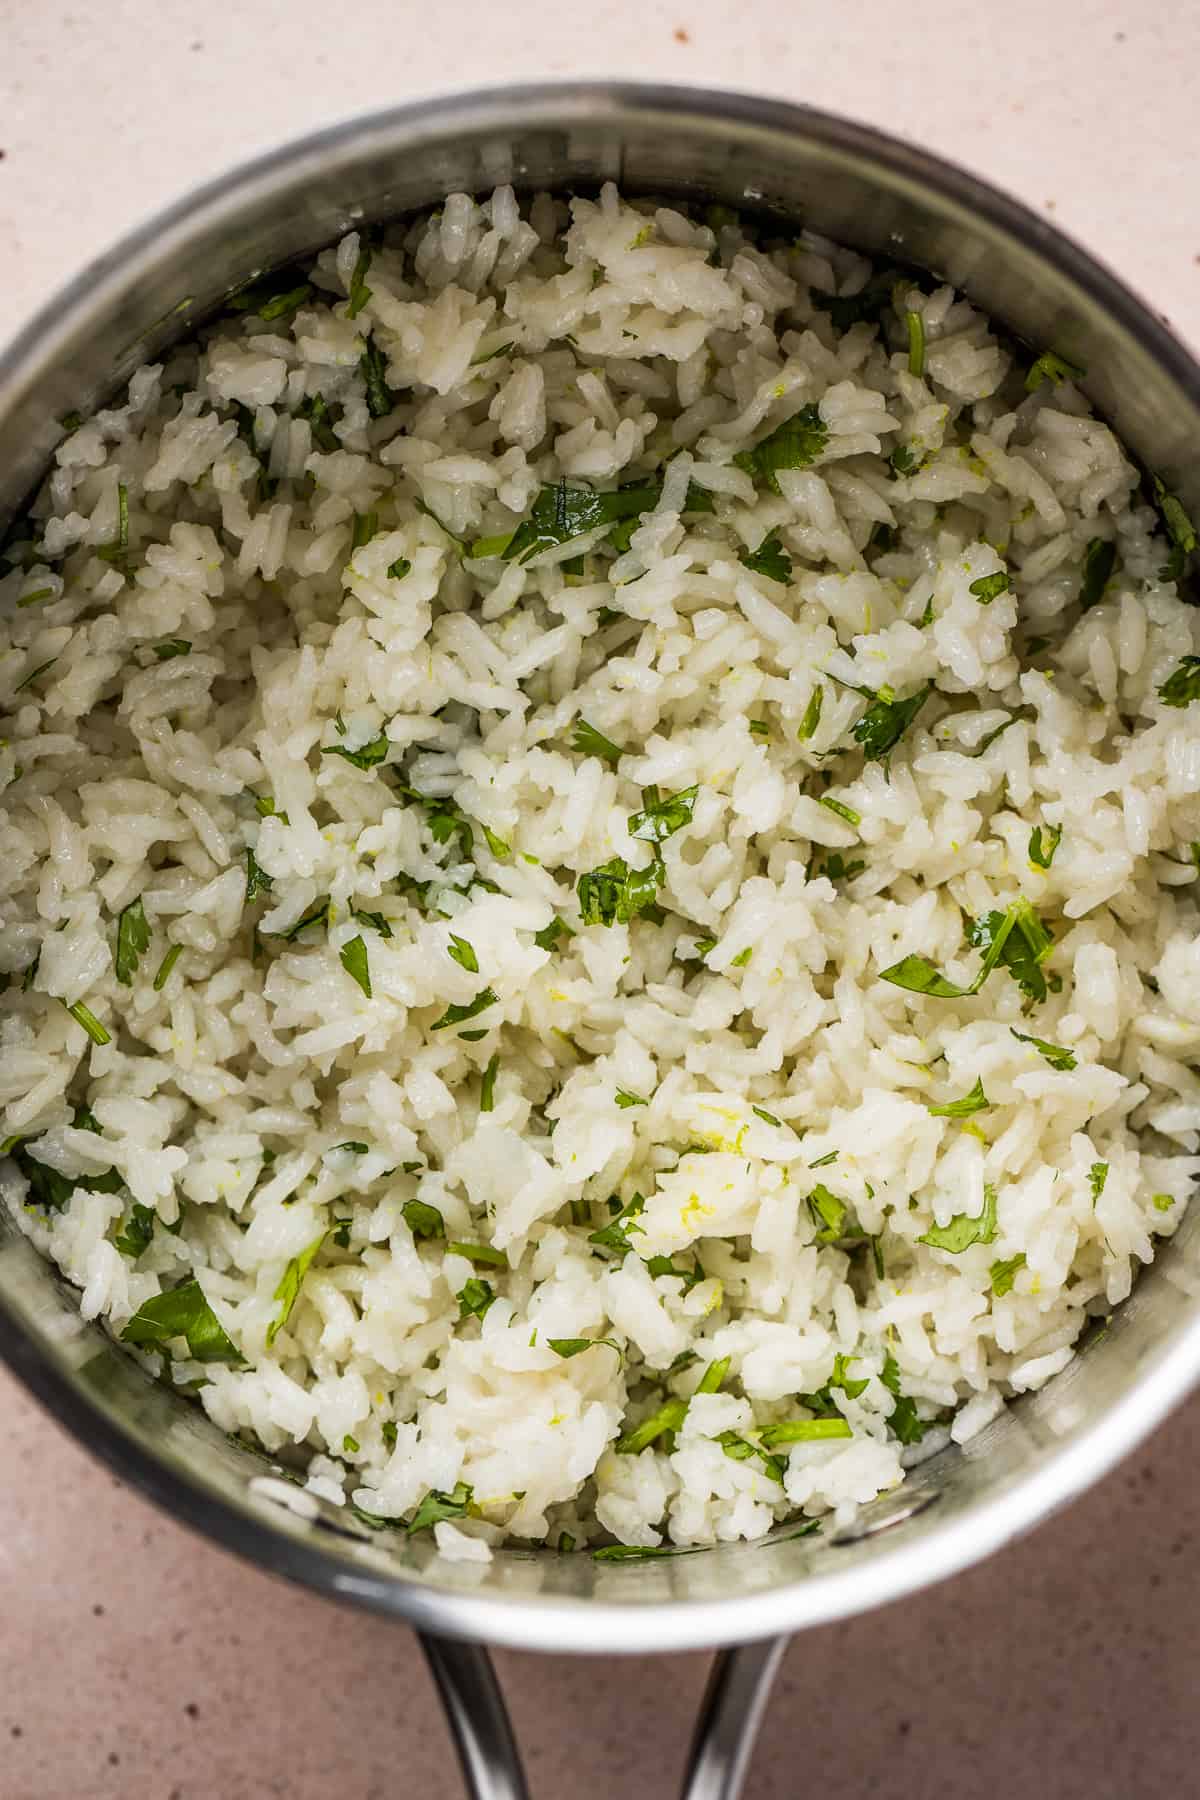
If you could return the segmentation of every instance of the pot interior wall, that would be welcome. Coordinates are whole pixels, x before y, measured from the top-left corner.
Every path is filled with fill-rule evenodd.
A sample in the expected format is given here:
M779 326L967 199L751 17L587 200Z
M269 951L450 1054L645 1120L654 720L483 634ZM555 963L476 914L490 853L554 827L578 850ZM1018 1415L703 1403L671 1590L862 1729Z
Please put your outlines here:
M1056 348L1088 367L1090 395L1130 446L1196 505L1200 497L1186 454L1200 439L1197 371L1146 312L1038 220L905 148L820 116L728 96L602 88L498 93L418 106L326 134L200 193L94 265L0 359L0 528L38 481L61 434L55 419L108 398L136 366L191 329L250 275L328 243L352 225L413 211L456 189L594 187L611 178L628 190L752 209L946 276L1028 342ZM1085 1484L1186 1389L1198 1362L1200 1246L1192 1216L1108 1327L1043 1393L1021 1400L964 1450L950 1449L921 1466L898 1494L877 1502L847 1536L800 1536L783 1527L772 1541L632 1565L508 1549L488 1569L440 1562L428 1541L369 1529L268 1476L268 1461L225 1439L195 1407L155 1384L77 1311L78 1297L42 1262L0 1211L0 1351L65 1422L177 1513L281 1570L443 1630L487 1634L514 1643L595 1651L748 1637L837 1615L962 1565ZM565 1603L589 1600L588 1620Z

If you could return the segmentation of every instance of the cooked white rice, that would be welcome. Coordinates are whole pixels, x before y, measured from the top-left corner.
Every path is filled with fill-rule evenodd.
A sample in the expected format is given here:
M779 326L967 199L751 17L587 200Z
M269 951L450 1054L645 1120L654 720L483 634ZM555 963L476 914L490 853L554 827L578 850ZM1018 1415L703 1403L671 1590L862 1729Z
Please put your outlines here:
M485 1558L500 1539L693 1545L757 1535L795 1514L849 1516L935 1448L978 1431L1010 1395L1044 1384L1177 1224L1200 1162L1200 950L1196 942L1200 711L1158 691L1200 641L1136 471L1061 367L1027 393L1027 363L948 287L902 285L842 331L871 266L811 235L762 247L736 223L618 199L518 202L507 188L389 231L369 257L356 234L319 257L308 293L225 318L64 439L1 588L0 1071L0 1192L28 1235L81 1288L81 1312L140 1339L148 1366L191 1389L217 1424L306 1469L313 1491L388 1520L433 1523L444 1554ZM579 490L650 484L643 514L520 559L506 543L546 483ZM965 989L982 963L963 928L1024 899L1011 950L973 996L929 999L881 977L917 955ZM582 923L579 879L618 858L658 908L624 923ZM775 476L743 453L797 414L803 441ZM892 753L864 760L876 726L933 684Z

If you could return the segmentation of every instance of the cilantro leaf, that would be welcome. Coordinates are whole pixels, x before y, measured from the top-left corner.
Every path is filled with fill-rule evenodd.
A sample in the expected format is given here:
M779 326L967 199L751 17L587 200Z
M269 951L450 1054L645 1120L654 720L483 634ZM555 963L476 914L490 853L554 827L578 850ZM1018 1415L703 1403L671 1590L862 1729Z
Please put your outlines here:
M569 938L575 934L561 918L554 916L548 925L534 934L533 941L539 947L551 952L555 949L560 938Z
M996 1189L990 1184L985 1184L983 1210L975 1217L964 1214L955 1215L946 1226L931 1225L930 1230L919 1237L918 1241L951 1254L961 1254L976 1243L987 1244L994 1242L998 1233L996 1216L997 1200Z
M386 572L387 577L393 579L403 579L411 572L412 564L410 560L400 556L388 566Z
M1071 1049L1048 1042L1037 1037L1025 1034L1010 1027L1011 1034L1018 1040L1032 1045L1045 1060L1054 1068L1062 1072L1067 1072L1075 1069L1078 1061Z
M316 291L308 281L297 282L295 268L285 268L239 290L229 297L225 304L232 311L253 314L267 322L282 318L298 309Z
M567 543L601 526L611 527L620 521L637 519L657 504L661 487L648 485L634 486L610 492L599 492L589 487L571 486L564 479L557 483L543 485L535 498L529 514L500 548L491 553L524 563L544 550Z
M643 1234L644 1228L636 1221L645 1209L645 1198L636 1192L629 1203L618 1211L608 1224L589 1235L588 1242L599 1247L614 1251L621 1259L632 1250L631 1233Z
M116 979L124 985L131 987L142 953L149 947L150 932L140 895L119 913L115 965Z
M82 1000L69 1005L64 1004L68 1013L84 1030L93 1043L100 1047L111 1042L111 1035Z
M1012 1290L1017 1272L1027 1263L1026 1253L1018 1252L1012 1258L994 1261L990 1266L989 1275L992 1293L998 1297L1002 1297Z
M355 921L377 931L385 939L390 939L393 935L390 922L384 914L378 911L369 911L364 909L352 908L351 915Z
M1045 870L1049 869L1062 837L1062 827L1046 826L1043 833L1043 827L1037 826L1031 833L1028 849L1028 856L1031 863Z
M560 1358L569 1359L594 1347L601 1346L607 1347L615 1351L619 1359L623 1360L623 1353L619 1345L613 1340L605 1338L598 1339L584 1338L567 1339L557 1338L546 1339L548 1347L556 1353Z
M401 1208L402 1214L415 1240L419 1240L445 1236L445 1229L443 1216L437 1208L414 1198L405 1202Z
M471 1510L473 1499L473 1488L459 1480L450 1494L432 1489L424 1496L407 1528L409 1536L431 1528L438 1522L450 1521L468 1516Z
M308 421L312 438L317 448L328 454L337 451L341 444L333 429L332 418L325 396L318 392L304 397L297 407L295 416Z
M361 770L367 770L385 761L390 744L385 731L381 731L378 735L356 750L351 750L342 745L322 746L319 753L324 756L337 756Z
M622 1109L626 1109L649 1104L647 1099L618 1086L615 1096L617 1106Z
M743 553L739 558L740 562L751 571L760 574L780 583L786 583L791 579L793 564L777 533L772 532L763 540L755 551Z
M172 638L157 642L151 646L154 654L158 661L165 662L190 653L192 646L191 641L180 638Z
M489 1113L494 1110L494 1096L496 1076L500 1065L500 1055L498 1051L491 1056L482 1078L480 1097L480 1112Z
M329 1233L323 1231L310 1245L289 1261L273 1296L281 1303L279 1312L267 1329L266 1340L268 1348L272 1346L279 1331L287 1325L300 1291L306 1273Z
M431 1025L430 1030L440 1030L469 1020L498 1003L498 996L491 987L487 986L477 994L470 1003L448 1005L442 1016Z
M1197 548L1197 535L1194 525L1178 498L1168 490L1158 475L1152 475L1151 480L1154 498L1160 512L1164 528L1172 547L1167 563L1160 572L1160 579L1177 581L1183 574L1187 559Z
M628 829L631 837L658 843L664 842L691 821L699 785L694 785L672 795L660 796L658 788L653 786L643 790L644 809L634 814L630 819Z
M932 1116L959 1117L966 1117L989 1107L991 1103L985 1095L981 1078L978 1078L970 1092L961 1099L940 1105L928 1104L927 1109Z
M918 1442L922 1439L927 1428L926 1423L918 1415L915 1402L901 1393L899 1368L893 1356L887 1353L880 1378L882 1382L895 1397L895 1406L888 1420L889 1428L901 1443L907 1446Z
M757 481L766 483L774 492L779 493L778 473L783 470L800 469L811 466L827 446L829 432L816 403L809 403L751 448L733 456L733 463Z
M182 944L172 944L165 953L153 980L153 991L160 991L164 988L177 961L182 953Z
M123 1228L113 1239L116 1249L133 1260L137 1260L148 1247L153 1237L156 1215L152 1208L136 1202L132 1205L130 1215Z
M1200 657L1188 655L1183 657L1178 667L1157 690L1160 697L1168 706L1182 709L1200 696Z
M908 338L908 369L910 374L918 378L924 375L926 356L926 337L923 316L921 312L906 306L904 310L904 317Z
M615 767L624 751L582 717L576 721L570 741L570 748L577 753L597 757Z
M245 1360L227 1334L207 1301L197 1278L193 1276L174 1288L163 1292L144 1302L120 1333L121 1341L137 1346L164 1348L173 1338L185 1338L189 1357L198 1362L223 1362L239 1366Z
M873 696L871 705L852 728L852 736L862 747L867 761L884 761L923 708L934 684L929 683L905 700L894 699L886 689Z
M1089 1165L1088 1178L1093 1205L1097 1202L1103 1193L1109 1172L1109 1166L1107 1162L1098 1161Z
M339 950L339 959L344 969L355 981L368 999L372 999L372 988L369 970L368 955L365 941L361 935L356 935L344 944Z
M1009 574L1003 570L972 581L969 585L969 591L981 605L988 605L1000 594L1009 590L1011 585Z
M460 1323L472 1317L483 1318L496 1299L496 1295L489 1282L472 1276L466 1282L458 1294Z
M308 927L321 924L327 925L330 906L330 897L326 895L318 898L301 916L295 923L284 931L267 934L287 942L295 941Z
M761 1107L754 1105L751 1110L757 1116L769 1124L776 1127L782 1127L783 1121L772 1113Z
M808 1206L814 1221L819 1226L816 1241L821 1244L833 1243L844 1234L849 1211L848 1205L822 1183L817 1183L808 1198Z
M974 986L962 987L950 981L924 955L910 954L881 972L881 979L904 989L933 998L963 998L977 990Z
M14 1162L30 1186L27 1204L38 1206L47 1212L64 1210L77 1188L90 1192L117 1192L123 1185L122 1178L114 1168L101 1173L67 1177L34 1156L31 1147L16 1139L6 1141L5 1154L11 1154ZM78 1126L83 1124L78 1117L74 1122Z
M372 291L366 284L366 277L372 261L372 250L365 245L360 251L355 263L350 282L345 316L352 321L372 297Z
M478 973L479 967L476 952L468 940L451 932L447 953L452 960L468 972Z
M583 925L625 923L655 907L655 894L666 878L662 862L656 857L646 869L634 869L622 858L616 857L599 867L580 876L577 885Z

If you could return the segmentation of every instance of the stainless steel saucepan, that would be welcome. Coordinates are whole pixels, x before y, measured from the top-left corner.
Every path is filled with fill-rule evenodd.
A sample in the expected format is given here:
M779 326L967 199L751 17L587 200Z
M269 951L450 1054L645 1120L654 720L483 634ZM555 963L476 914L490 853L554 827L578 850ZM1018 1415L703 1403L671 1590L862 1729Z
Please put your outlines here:
M442 1562L427 1540L365 1529L333 1507L267 1477L267 1460L226 1440L195 1407L156 1385L96 1327L83 1323L74 1295L0 1213L0 1355L77 1438L173 1514L262 1565L336 1597L396 1615L422 1633L477 1800L518 1800L526 1788L484 1642L551 1652L727 1647L717 1662L683 1790L695 1800L735 1795L771 1674L786 1634L876 1605L965 1568L1081 1492L1160 1421L1200 1374L1200 1243L1192 1214L1104 1331L1041 1393L1021 1399L966 1447L945 1449L843 1532L798 1538L782 1527L769 1541L632 1565L512 1547L486 1567ZM1195 507L1200 500L1200 370L1142 302L1071 242L1013 201L924 152L825 114L739 95L627 84L516 87L408 105L319 133L206 186L129 236L46 307L0 360L0 527L19 507L47 465L64 414L103 402L139 363L189 331L247 276L325 245L352 226L423 208L456 189L590 189L611 178L626 190L749 209L942 274L1029 343L1061 349L1088 367L1087 391L1127 444Z

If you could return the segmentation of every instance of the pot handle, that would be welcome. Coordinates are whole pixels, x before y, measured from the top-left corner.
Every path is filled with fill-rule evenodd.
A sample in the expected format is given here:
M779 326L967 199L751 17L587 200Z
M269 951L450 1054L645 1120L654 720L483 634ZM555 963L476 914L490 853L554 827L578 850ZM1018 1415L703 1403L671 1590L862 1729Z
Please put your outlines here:
M522 1764L493 1664L485 1646L419 1633L454 1738L470 1800L529 1800ZM788 1640L777 1638L721 1651L714 1660L684 1772L681 1800L738 1800L769 1692Z

